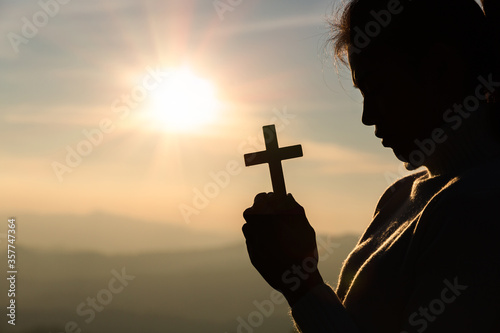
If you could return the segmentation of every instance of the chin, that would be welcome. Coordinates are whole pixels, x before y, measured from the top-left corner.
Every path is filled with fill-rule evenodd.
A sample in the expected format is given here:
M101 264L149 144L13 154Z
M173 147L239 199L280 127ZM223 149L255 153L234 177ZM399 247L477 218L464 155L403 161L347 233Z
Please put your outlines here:
M422 167L422 165L418 166L416 166L412 164L409 162L405 162L403 161L404 166L407 171L413 171L421 167Z
M411 171L415 170L423 166L423 162L422 164L416 164L412 163L410 156L411 152L414 150L410 149L401 149L401 147L391 147L393 151L393 152L398 159L404 163L404 166L406 170Z

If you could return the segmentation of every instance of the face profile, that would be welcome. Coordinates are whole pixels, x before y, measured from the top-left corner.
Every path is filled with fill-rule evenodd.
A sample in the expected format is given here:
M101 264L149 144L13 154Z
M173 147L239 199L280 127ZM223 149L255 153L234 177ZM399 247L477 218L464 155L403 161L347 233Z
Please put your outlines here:
M473 113L490 113L491 105L487 105L484 91L500 83L490 80L489 84L483 84L488 72L477 71L486 59L473 58L459 46L441 41L434 36L427 39L423 36L411 38L416 31L403 32L400 27L396 26L386 31L379 30L379 34L374 34L364 48L359 48L359 34L363 31L358 28L344 31L345 36L337 35L337 55L341 60L346 59L351 71L354 87L359 89L363 97L363 125L374 126L375 137L380 138L383 146L392 149L397 158L406 163L407 169L412 170L424 165L432 165L439 158L439 151L447 149L445 142L451 137L463 136L463 133L470 131L470 123L477 122L478 115L468 119ZM400 12L394 16L394 21L400 19L404 21L414 19L421 9L416 5L415 13L411 13L411 8L405 9L410 13ZM352 13L370 9L364 1L354 1L350 4ZM372 19L378 12L370 10L370 15L365 14L365 18ZM405 39L414 39L414 43L408 43ZM347 38L351 38L351 44L347 43ZM342 27L348 21L338 24ZM425 43L419 46L418 42ZM474 101L469 100L475 97Z

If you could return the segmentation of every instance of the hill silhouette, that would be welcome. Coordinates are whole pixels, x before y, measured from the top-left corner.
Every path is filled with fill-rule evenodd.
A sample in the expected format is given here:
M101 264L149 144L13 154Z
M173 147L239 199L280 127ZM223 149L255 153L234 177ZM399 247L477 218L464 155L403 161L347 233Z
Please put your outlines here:
M140 332L215 332L219 333L246 332L240 326L242 321L248 325L249 315L259 312L263 320L258 326L248 326L252 332L290 332L292 328L286 304L273 303L272 313L260 310L257 304L270 304L272 291L250 265L243 241L236 245L194 250L154 252L139 254L108 255L88 252L73 252L51 251L22 247L18 248L18 276L16 301L18 305L17 325L13 327L4 320L0 323L0 331L29 333L42 332L62 333L67 322L75 322L83 332L102 332L117 331L125 333ZM325 260L320 263L325 279L335 286L341 264L356 242L358 236L332 237L320 236L321 244L331 244L330 253L324 252ZM127 275L135 276L122 291L113 295L112 301L99 311L94 311L95 317L88 323L90 306L85 305L89 298L95 298L107 288L114 275L111 271L120 272L123 268ZM78 314L77 309L83 302L87 315ZM1 289L6 290L6 280L1 284ZM3 248L0 255L5 256ZM6 270L2 261L2 268Z
M47 250L88 252L89 251L110 254L152 252L157 251L174 251L192 249L202 249L231 243L237 238L233 235L216 232L193 230L186 225L182 224L151 222L144 220L97 212L84 215L76 215L72 214L62 215L50 214L46 215L24 214L16 216L18 222L19 236L17 244L32 248ZM5 240L0 238L0 245Z

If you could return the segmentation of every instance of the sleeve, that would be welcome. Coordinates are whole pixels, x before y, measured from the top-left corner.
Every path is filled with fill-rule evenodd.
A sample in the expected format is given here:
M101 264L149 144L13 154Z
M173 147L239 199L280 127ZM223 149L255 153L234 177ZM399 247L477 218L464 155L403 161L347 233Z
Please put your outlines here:
M352 320L348 315L344 307L331 287L326 284L323 284L316 287L294 305L291 312L298 330L303 333L360 333Z

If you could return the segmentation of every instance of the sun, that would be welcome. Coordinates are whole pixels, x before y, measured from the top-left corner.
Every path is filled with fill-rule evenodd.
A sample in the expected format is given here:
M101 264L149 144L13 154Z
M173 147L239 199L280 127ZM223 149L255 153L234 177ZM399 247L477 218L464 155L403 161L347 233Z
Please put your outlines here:
M199 130L202 126L207 125L215 119L215 114L219 103L216 97L215 85L209 80L198 77L188 68L185 67L169 71L169 74L159 87L152 91L150 97L150 114L153 121L163 129L172 132L186 132Z

